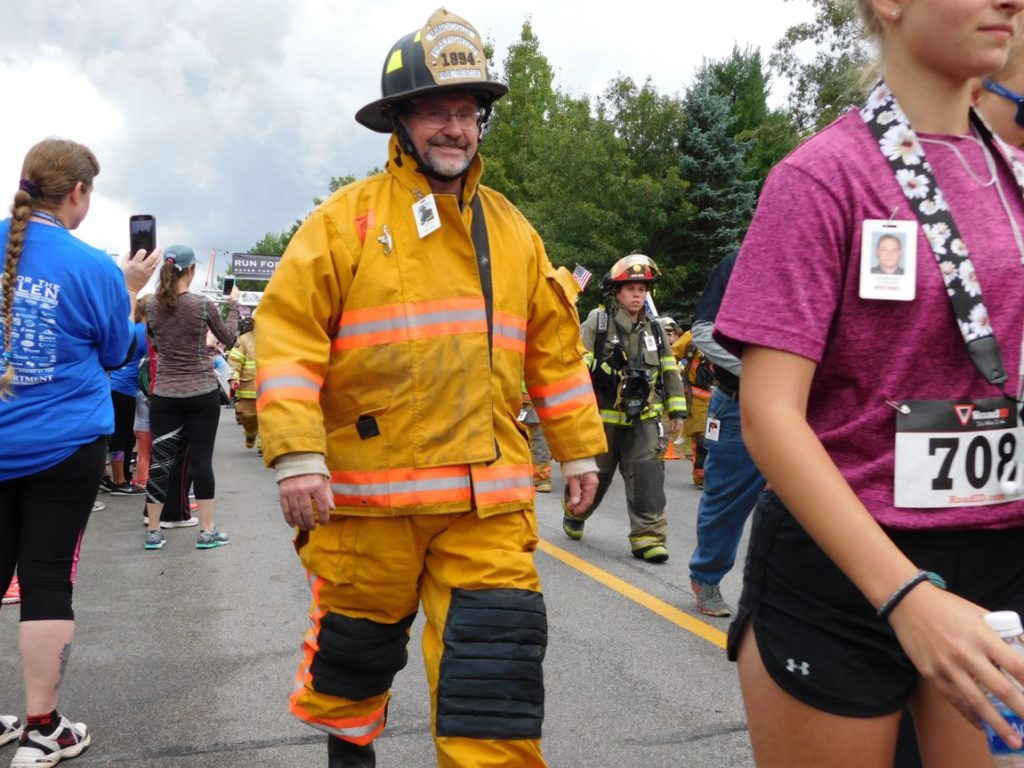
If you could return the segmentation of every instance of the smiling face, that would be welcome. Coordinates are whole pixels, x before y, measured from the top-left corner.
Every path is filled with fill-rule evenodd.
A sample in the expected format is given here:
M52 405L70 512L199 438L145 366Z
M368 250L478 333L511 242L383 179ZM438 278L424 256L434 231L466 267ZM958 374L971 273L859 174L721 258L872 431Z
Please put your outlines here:
M932 75L961 84L972 78L989 75L1004 66L1011 41L1018 27L1024 0L875 0L875 7L884 22L884 44L886 60L906 66L918 67ZM893 10L897 11L896 17L890 16Z
M457 187L461 187L461 182L458 178L468 169L478 150L480 130L476 115L479 109L477 98L469 92L457 92L452 94L436 95L416 100L402 114L400 118L414 147L423 163L438 174L453 178ZM472 120L466 119L471 115L475 116ZM430 179L432 188L435 180Z

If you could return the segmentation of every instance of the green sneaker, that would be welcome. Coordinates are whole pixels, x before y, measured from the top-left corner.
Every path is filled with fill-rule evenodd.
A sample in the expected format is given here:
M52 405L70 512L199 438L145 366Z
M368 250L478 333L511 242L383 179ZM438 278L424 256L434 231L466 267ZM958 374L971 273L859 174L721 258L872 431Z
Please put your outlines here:
M201 549L209 549L219 547L225 545L230 542L230 538L227 533L214 527L211 531L201 531L197 539L196 548Z
M704 584L691 579L691 588L696 596L697 608L703 614L716 617L728 617L732 615L732 609L721 596L720 585Z

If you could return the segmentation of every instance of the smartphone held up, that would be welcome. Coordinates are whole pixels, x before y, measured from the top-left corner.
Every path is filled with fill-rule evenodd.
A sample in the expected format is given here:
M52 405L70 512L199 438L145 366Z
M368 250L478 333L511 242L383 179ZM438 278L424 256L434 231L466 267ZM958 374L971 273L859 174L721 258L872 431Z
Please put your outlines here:
M130 215L130 253L132 257L140 250L145 250L147 255L156 249L156 230L155 217L147 214Z

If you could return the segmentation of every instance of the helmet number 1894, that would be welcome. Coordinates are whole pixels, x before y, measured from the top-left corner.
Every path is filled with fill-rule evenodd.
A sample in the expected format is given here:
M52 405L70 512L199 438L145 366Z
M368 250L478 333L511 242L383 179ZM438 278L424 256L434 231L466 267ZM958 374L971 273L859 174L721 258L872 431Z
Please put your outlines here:
M444 66L458 66L475 65L476 61L473 53L459 52L441 53L440 57Z

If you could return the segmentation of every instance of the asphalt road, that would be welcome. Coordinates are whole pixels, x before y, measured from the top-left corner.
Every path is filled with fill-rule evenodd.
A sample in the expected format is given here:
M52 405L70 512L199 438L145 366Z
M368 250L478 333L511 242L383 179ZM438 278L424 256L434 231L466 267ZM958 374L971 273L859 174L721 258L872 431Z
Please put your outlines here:
M308 589L277 506L274 479L253 451L246 451L231 411L223 410L216 455L217 523L233 537L228 547L203 551L194 548L196 528L169 531L164 550L144 551L140 499L102 496L108 508L93 515L84 540L75 596L78 629L61 701L61 712L90 725L92 747L72 763L77 768L142 765L153 768L326 766L325 737L292 718L286 705L307 621ZM735 669L719 646L729 621L697 614L689 588L687 562L692 549L699 492L690 484L688 461L667 462L671 560L662 565L645 564L630 557L622 482L618 479L578 543L563 535L557 493L539 496L538 515L542 544L536 557L549 614L544 751L552 768L730 768L753 765ZM381 768L425 768L436 765L430 736L427 688L419 648L422 620L414 624L409 666L398 675L387 728L376 744ZM17 611L5 607L0 613L0 712L22 714L23 694L17 651ZM741 564L722 583L725 597L735 606L741 577ZM0 749L0 765L14 754L11 746Z

